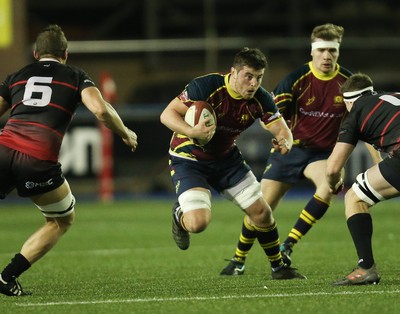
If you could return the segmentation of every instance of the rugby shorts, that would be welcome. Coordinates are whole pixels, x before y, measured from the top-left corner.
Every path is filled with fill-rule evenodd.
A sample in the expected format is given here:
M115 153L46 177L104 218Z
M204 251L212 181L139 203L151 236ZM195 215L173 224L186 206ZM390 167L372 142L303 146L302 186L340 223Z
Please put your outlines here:
M24 197L28 197L45 193L53 190L62 185L65 180L61 168L61 164L53 161L40 160L2 145L0 145L0 198L3 199L12 191L16 189L19 196Z
M271 153L268 159L266 167L262 176L262 179L268 179L283 182L290 184L295 184L299 181L305 178L304 173L304 169L311 163L321 160L327 160L332 150L315 150L308 148L294 146L287 155L282 155L278 152Z
M234 186L241 181L250 170L250 168L245 162L239 150L236 148L223 159L208 161L194 161L170 155L170 166L171 176L177 196L192 188L199 187L207 189L213 188L215 190L219 193Z

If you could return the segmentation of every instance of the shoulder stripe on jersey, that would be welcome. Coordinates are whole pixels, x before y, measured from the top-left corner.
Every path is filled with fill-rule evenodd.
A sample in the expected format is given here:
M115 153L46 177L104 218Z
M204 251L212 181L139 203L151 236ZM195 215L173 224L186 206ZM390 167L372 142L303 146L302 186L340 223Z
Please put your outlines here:
M381 101L377 103L377 104L370 112L366 117L363 122L361 127L361 131L362 133L367 122L370 118L373 113L378 109L383 102L383 100L381 100Z
M71 116L72 116L72 112L63 107L53 103L50 103L47 105L61 110L65 112Z
M25 84L27 83L27 80L21 80L23 81L18 81L11 85L9 85L9 89L11 89L15 86Z
M383 129L381 135L380 145L383 146L384 135L389 127L393 121L394 120L399 116L400 112L398 112L391 118Z
M78 87L72 85L64 82L58 81L53 81L51 82L58 85L62 85L70 88L76 90L78 90Z

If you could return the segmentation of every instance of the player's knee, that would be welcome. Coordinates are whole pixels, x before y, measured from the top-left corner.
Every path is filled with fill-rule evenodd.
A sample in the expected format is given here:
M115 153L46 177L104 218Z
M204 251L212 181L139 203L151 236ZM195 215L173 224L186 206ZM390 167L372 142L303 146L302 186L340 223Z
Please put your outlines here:
M211 219L211 196L209 192L205 190L188 190L181 194L178 198L179 203L182 211L184 215L183 219L185 227L189 232L196 233L203 232L201 231L205 230Z
M272 209L271 208L265 201L264 199L260 198L259 199L246 209L245 210L248 215L250 218L254 223L255 224L259 226L265 226L270 225L273 221Z
M184 222L186 229L192 233L199 233L205 230L210 222L211 220L211 211L202 209L198 210L195 210L188 212L184 214Z
M353 184L351 189L346 193L347 197L347 201L350 202L354 199L356 200L360 200L370 206L374 205L385 199L379 192L372 187L368 179L368 170L365 172L360 174L356 177L356 181Z
M54 222L56 223L59 230L63 233L67 232L72 225L74 221L75 217L75 212L71 212L68 216L60 217L53 218Z

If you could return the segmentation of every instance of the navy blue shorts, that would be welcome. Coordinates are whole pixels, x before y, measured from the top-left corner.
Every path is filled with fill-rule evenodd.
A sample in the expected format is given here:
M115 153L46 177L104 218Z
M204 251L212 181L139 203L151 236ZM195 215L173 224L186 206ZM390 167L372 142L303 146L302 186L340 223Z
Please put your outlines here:
M194 161L170 155L170 164L171 176L177 196L192 188L199 187L209 189L211 187L220 193L226 189L234 186L241 181L250 170L250 168L245 162L241 154L238 149L234 149L226 158L220 160L208 161Z
M40 160L23 153L14 150L4 146L0 145L0 199L4 199L12 190L17 189L18 195L22 197L28 197L45 193L53 190L62 185L65 180L64 176L62 175L61 164L56 162Z
M331 150L320 151L302 147L294 146L288 155L282 155L278 152L271 153L267 162L267 165L263 174L262 179L268 179L283 182L290 184L295 184L299 181L305 178L304 173L304 169L311 163L321 160L327 160L331 153Z

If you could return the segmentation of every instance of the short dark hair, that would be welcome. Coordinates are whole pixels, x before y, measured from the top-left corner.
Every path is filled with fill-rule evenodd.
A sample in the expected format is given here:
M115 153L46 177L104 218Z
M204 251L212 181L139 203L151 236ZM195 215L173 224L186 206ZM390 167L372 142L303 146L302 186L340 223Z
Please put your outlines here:
M333 23L327 23L325 24L316 26L313 30L311 34L311 43L315 42L317 38L328 41L336 40L340 43L341 43L344 31L344 29L342 26L331 24Z
M244 47L235 55L232 66L237 70L239 70L246 66L250 67L257 70L264 69L267 67L267 60L265 55L257 48L252 48Z
M36 41L35 49L39 57L40 58L46 56L51 56L59 58L65 58L65 53L67 49L68 43L63 31L60 26L54 24L48 26L41 31L38 35Z
M364 89L368 87L373 86L373 82L371 78L367 75L363 73L357 73L350 76L341 87L340 89L341 93L356 91Z

